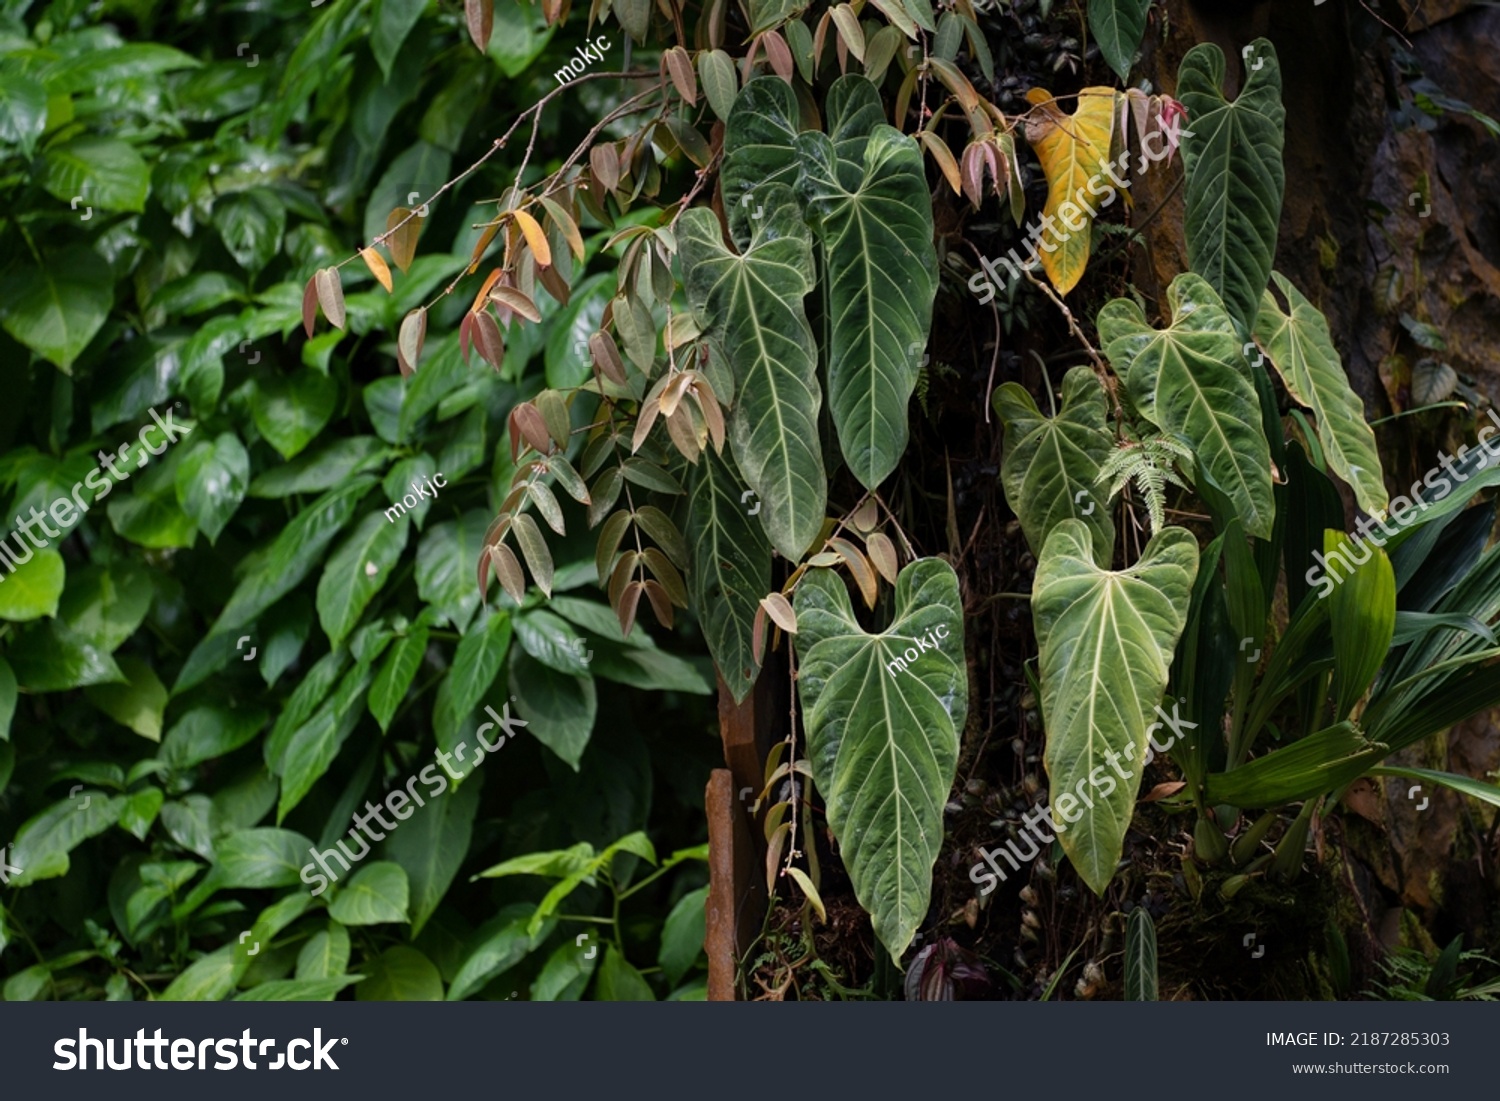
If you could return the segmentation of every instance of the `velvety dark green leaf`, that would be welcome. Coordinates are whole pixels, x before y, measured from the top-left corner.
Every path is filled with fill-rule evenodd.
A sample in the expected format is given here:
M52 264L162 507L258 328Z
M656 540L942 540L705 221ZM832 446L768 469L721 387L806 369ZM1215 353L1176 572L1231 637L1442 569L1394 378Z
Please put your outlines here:
M724 205L734 242L741 252L756 234L768 208L767 201L772 184L796 185L799 164L795 141L798 132L800 112L792 88L776 76L762 76L749 81L737 95L727 121L724 139L724 158L720 176Z
M1193 447L1195 465L1205 469L1232 502L1249 535L1270 538L1274 514L1269 447L1263 430L1259 400L1247 374L1239 337L1217 294L1200 275L1185 273L1174 278L1167 292L1173 319L1170 328L1152 329L1140 307L1130 299L1115 299L1101 309L1097 320L1100 337L1112 365L1123 375L1129 395L1141 413L1166 432L1184 439Z
M1124 975L1125 1001L1158 1001L1158 986L1157 943L1155 926L1145 906L1137 905L1130 913L1127 924Z
M1189 115L1181 140L1185 174L1185 227L1190 267L1217 291L1242 335L1251 333L1274 259L1284 188L1282 156L1284 117L1279 63L1274 47L1262 37L1247 45L1246 81L1233 104L1224 97L1225 56L1217 45L1203 42L1189 51L1179 67L1177 95Z
M1050 534L1039 559L1032 604L1038 642L1043 715L1047 734L1045 760L1052 792L1073 794L1089 784L1093 806L1082 813L1082 822L1057 811L1069 823L1060 840L1083 881L1101 895L1115 871L1139 788L1148 734L1167 683L1172 654L1184 625L1198 564L1198 544L1184 528L1168 527L1151 538L1136 565L1118 572L1099 567L1093 555L1091 532L1081 520L1063 520ZM1116 784L1109 761L1114 760L1116 777L1122 756L1131 777Z
M1112 559L1115 537L1111 508L1104 498L1107 487L1096 484L1100 466L1113 448L1113 438L1106 426L1107 396L1094 371L1084 365L1070 369L1063 380L1061 410L1051 419L1041 412L1032 396L1017 383L1005 383L994 392L993 405L1006 430L1001 475L1008 503L1016 513L1033 554L1039 554L1050 532L1064 519L1078 518L1089 527L1096 558L1106 562Z
M716 220L709 210L697 208L684 212L679 227L679 247L689 298L699 317L718 340L734 370L738 397L728 429L739 469L762 503L760 518L773 546L795 562L816 536L824 516L827 490L818 426L821 398L813 339L801 302L813 285L809 235L789 190L780 184L761 188L756 202L764 207L752 245L743 256L725 249Z
M870 913L876 935L896 959L905 951L929 907L932 869L943 839L943 808L954 779L961 730L967 718L968 692L963 643L963 612L957 577L947 562L928 558L910 563L897 578L892 623L878 634L867 633L854 613L844 581L834 572L817 568L803 577L796 594L800 663L797 685L807 730L809 755L818 792L826 798L828 819L861 906Z
M852 188L839 181L841 167L831 138L811 131L795 139L801 170L799 192L823 246L827 300L831 323L828 336L829 406L845 460L864 486L875 489L894 469L907 444L907 405L914 388L928 336L938 278L930 196L921 152L913 139L882 123L871 133L863 153L862 176Z

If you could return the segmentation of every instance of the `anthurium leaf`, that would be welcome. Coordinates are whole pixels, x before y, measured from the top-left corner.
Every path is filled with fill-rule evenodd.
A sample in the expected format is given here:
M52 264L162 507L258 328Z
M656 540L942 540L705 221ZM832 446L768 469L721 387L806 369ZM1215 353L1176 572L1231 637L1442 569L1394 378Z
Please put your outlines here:
M1069 370L1062 383L1062 409L1051 419L1041 412L1031 395L1017 383L1006 383L994 392L993 405L1005 428L1001 478L1008 502L1017 515L1034 554L1039 554L1053 528L1064 519L1079 518L1090 528L1096 559L1108 563L1113 555L1115 532L1111 511L1096 480L1100 466L1113 447L1113 437L1106 427L1107 397L1092 369L1079 365Z
M1089 0L1087 11L1088 24L1105 60L1122 81L1127 81L1134 56L1141 43L1151 0Z
M1034 120L1027 125L1027 137L1041 164L1049 186L1043 224L1057 227L1042 236L1041 264L1060 295L1068 293L1083 275L1090 254L1092 222L1102 191L1089 187L1090 181L1102 189L1114 131L1116 92L1106 86L1081 89L1075 112L1068 116L1043 89L1032 89L1027 98L1034 106ZM1045 247L1049 242L1056 245L1050 253Z
M815 131L798 135L796 144L802 172L798 187L808 218L822 241L830 325L828 337L829 406L845 460L862 484L873 490L891 473L907 447L907 408L927 342L937 281L931 204L922 155L915 140L881 123L866 142L857 185L847 188L840 180L840 162L832 139Z
M795 595L800 659L798 690L806 725L814 779L827 804L828 818L861 905L870 913L877 936L895 958L904 953L929 907L932 869L943 840L943 808L955 776L959 738L969 710L963 643L963 612L956 574L946 562L928 557L911 563L897 577L892 624L879 634L868 634L858 621L840 575L828 570L812 570L803 578Z
M1158 958L1155 926L1146 907L1138 905L1131 912L1127 921L1124 972L1125 1001L1158 1001ZM1092 15L1093 3L1089 9Z
M742 252L765 215L766 189L774 184L795 185L798 175L798 157L795 145L800 113L792 87L776 76L762 76L748 82L736 96L726 124L721 185L725 210L735 244Z
M1249 535L1269 539L1274 515L1269 447L1264 434L1259 399L1246 371L1241 342L1220 298L1203 278L1188 272L1174 278L1167 294L1174 321L1169 328L1152 329L1140 307L1129 299L1115 299L1102 307L1096 322L1108 359L1125 378L1127 391L1140 412L1169 434L1184 438L1193 448L1195 465L1207 471L1233 504Z
M1325 316L1280 273L1273 272L1271 278L1287 301L1290 313L1283 312L1269 288L1263 295L1253 333L1294 399L1312 411L1317 421L1318 440L1332 469L1353 489L1358 506L1370 515L1383 512L1389 502L1374 434L1367 420L1363 402L1353 393L1334 345Z
M1138 791L1148 735L1165 688L1173 652L1183 628L1198 564L1198 545L1187 530L1170 526L1151 538L1135 566L1115 572L1096 565L1089 527L1078 519L1060 522L1048 537L1038 561L1032 604L1038 643L1046 740L1045 759L1062 846L1085 882L1100 895L1115 872ZM1068 795L1078 804L1085 787L1094 805L1074 819L1060 803ZM1116 782L1121 771L1128 771L1130 780Z
M1217 290L1242 333L1250 333L1274 259L1284 188L1282 154L1285 111L1281 100L1281 78L1275 48L1263 37L1247 46L1246 82L1234 103L1227 102L1222 90L1226 59L1218 46L1204 42L1188 52L1178 69L1178 97L1187 111L1190 129L1181 132L1185 177L1185 229L1190 267Z
M704 207L683 212L677 236L688 296L700 320L723 349L735 375L738 398L729 425L734 455L741 472L762 503L760 518L774 548L795 561L815 538L825 514L827 486L818 427L821 398L813 337L801 301L813 286L810 235L788 187L778 184L760 187L756 200L763 212L749 250L740 256L725 248L715 215Z
M1333 689L1336 702L1335 718L1346 718L1367 689L1386 658L1394 634L1396 618L1396 590L1394 574L1387 551L1368 540L1352 540L1342 532L1330 529L1324 531L1324 558L1331 559L1336 553L1355 568L1328 596L1335 663ZM1358 556L1356 546L1363 552Z
M738 703L746 697L756 681L760 666L753 653L753 625L760 598L771 591L771 548L758 521L749 512L761 503L746 498L749 493L728 457L709 451L699 460L692 480L687 533L693 557L689 580L692 604L721 677Z

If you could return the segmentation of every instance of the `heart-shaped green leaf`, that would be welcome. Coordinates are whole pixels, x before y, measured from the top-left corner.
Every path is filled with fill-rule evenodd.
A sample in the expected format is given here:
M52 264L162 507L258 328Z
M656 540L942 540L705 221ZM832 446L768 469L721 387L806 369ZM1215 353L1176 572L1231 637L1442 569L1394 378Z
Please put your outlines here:
M1227 102L1222 90L1226 61L1218 46L1205 42L1188 51L1179 68L1178 96L1188 112L1189 129L1181 131L1186 184L1185 228L1190 267L1218 291L1242 333L1250 333L1273 264L1284 189L1282 154L1285 111L1281 99L1281 78L1275 49L1261 37L1246 47L1247 81L1235 102Z
M795 139L799 129L799 111L792 87L777 77L767 76L750 80L735 98L725 129L721 188L727 217L736 246L743 248L764 218L766 190L778 183L791 187L797 181L798 167Z
M1135 53L1140 45L1151 0L1089 0L1087 11L1088 24L1104 58L1122 81L1127 81Z
M827 489L818 425L821 398L813 337L801 301L813 286L810 235L788 187L775 184L756 189L760 213L751 247L741 256L725 248L714 213L700 206L682 214L678 237L687 293L700 322L722 347L736 378L737 399L729 426L735 459L746 481L762 501L761 519L774 548L796 561L816 536L824 518Z
M874 489L893 471L907 444L907 404L915 385L930 326L937 281L931 203L921 152L913 139L882 123L870 134L859 163L842 162L830 137L811 131L795 139L802 171L798 187L808 215L823 245L827 285L829 406L842 451L854 475L868 488ZM852 177L851 167L859 172L849 187L839 177Z
M968 710L961 599L956 574L945 561L929 558L910 563L897 578L892 624L880 634L867 634L856 618L844 583L831 571L813 570L803 578L796 595L800 665L798 681L814 778L826 801L829 821L861 906L870 913L877 936L896 959L906 950L929 905L932 868L943 839L943 809L955 775L959 738Z
M1199 274L1184 273L1173 279L1167 294L1174 321L1168 329L1152 329L1140 307L1130 299L1114 299L1101 309L1096 323L1109 360L1125 378L1127 391L1140 412L1167 433L1184 437L1193 446L1197 467L1206 469L1233 504L1250 535L1269 539L1274 515L1269 448L1263 429L1259 400L1246 371L1241 342L1219 296Z
M1063 381L1062 408L1053 419L1043 415L1028 391L1012 381L996 390L992 405L1006 428L1001 477L1008 502L1017 515L1033 553L1039 553L1052 529L1064 519L1078 518L1090 527L1096 558L1107 563L1112 558L1115 534L1111 512L1096 481L1100 467L1114 444L1106 425L1107 397L1092 369L1079 365L1069 370Z
M1038 644L1046 738L1045 762L1051 784L1053 814L1063 847L1086 884L1101 895L1115 871L1139 786L1148 735L1165 688L1174 649L1183 628L1198 564L1198 544L1184 528L1168 527L1150 539L1140 560L1127 570L1113 571L1097 566L1091 548L1092 535L1084 522L1070 518L1057 525L1045 543L1036 572L1032 604Z
M1254 334L1294 399L1311 410L1316 418L1318 436L1330 466L1353 489L1358 506L1367 513L1382 513L1389 503L1374 434L1366 418L1363 402L1353 393L1334 345L1325 316L1280 273L1272 273L1272 279L1287 300L1290 313L1283 313L1270 289L1264 292Z
M753 624L760 597L771 591L771 548L752 512L758 514L764 504L746 499L749 493L728 458L707 450L696 467L691 487L688 530L693 558L689 580L693 606L720 675L738 703L746 697L758 677L759 665L753 654Z

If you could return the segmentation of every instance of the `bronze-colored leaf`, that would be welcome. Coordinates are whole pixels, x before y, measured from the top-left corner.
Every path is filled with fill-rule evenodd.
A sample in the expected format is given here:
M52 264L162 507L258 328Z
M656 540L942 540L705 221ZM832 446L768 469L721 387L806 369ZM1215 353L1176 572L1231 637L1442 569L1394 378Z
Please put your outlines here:
M698 405L716 452L722 454L725 437L725 424L721 407L711 387L705 378L699 376L691 389L692 396Z
M873 569L863 553L850 541L842 538L829 539L829 546L843 558L856 584L867 607L873 610L878 596L878 583Z
M668 377L661 393L661 410L663 415L670 417L675 411L683 396L696 377L692 371L680 371Z
M539 454L546 455L550 450L550 436L545 419L537 408L530 402L518 404L512 411L510 417L513 446L518 429L523 441Z
M761 599L760 605L777 625L789 634L795 635L797 631L797 620L795 612L791 604L781 592L772 592Z
M987 162L984 148L989 144L978 141L971 141L965 148L961 162L962 191L976 210L982 205L984 185L984 175Z
M546 425L549 437L561 448L566 448L571 436L571 425L569 412L566 400L557 390L548 389L540 391L531 401L541 414Z
M489 293L490 300L535 323L539 323L541 319L540 312L532 299L515 288L497 284Z
M523 601L525 586L525 578L519 562L509 547L502 543L489 548L489 555L502 588L518 604Z
M752 623L752 653L753 659L757 665L762 664L764 654L767 619L766 611L763 605L758 605Z
M696 106L697 92L696 75L687 51L680 45L671 48L664 53L665 65L671 80L679 94L691 106Z
M640 560L640 556L635 551L628 551L623 554L615 565L611 573L607 589L611 605L615 604L621 597L625 589L626 585L630 583Z
M388 265L378 252L371 248L360 248L360 257L372 274L388 293L393 292L393 281Z
M551 254L550 245L541 226L532 215L520 208L511 212L538 264L546 266L551 264Z
M590 151L590 164L594 177L610 192L614 192L618 185L620 174L620 166L617 152L613 143L603 143L593 147Z
M550 598L554 573L553 561L544 538L530 514L521 513L515 517L513 527L519 547L538 587Z
M483 257L486 250L498 234L501 224L497 221L486 226L481 233L471 253L471 260L467 270L467 274L472 274L477 268Z
M687 590L682 576L663 551L656 547L648 547L639 553L642 560L651 574L665 587L672 603L682 607L687 607Z
M482 358L498 371L504 359L504 344L498 323L490 312L486 310L472 315L474 319L472 327L472 337L474 346Z
M652 580L648 580L643 583L643 588L658 621L663 627L670 629L674 624L674 614L672 608L672 602L663 586Z
M397 346L399 367L404 376L410 376L416 369L424 346L427 324L426 307L420 307L407 313L400 327Z
M345 306L340 277L337 268L325 268L319 270L315 276L319 304L325 316L335 327L342 331L345 327Z
M628 385L622 357L612 336L606 332L596 332L589 337L589 345L592 361L602 374L618 385L623 387Z
M882 576L892 586L896 585L899 572L899 560L893 542L884 533L876 532L866 537L866 551L871 561Z
M795 68L795 63L790 49L779 31L771 30L761 36L761 40L765 48L768 59L774 72L790 85Z
M635 518L640 527L666 554L675 565L682 569L687 568L688 548L685 538L665 512L652 505L644 505L636 509Z
M621 594L619 600L613 603L620 624L622 635L628 637L633 629L639 602L644 587L642 583L636 582L627 585Z
M486 52L493 25L493 0L465 0L465 20L472 40L481 52Z
M559 535L566 535L566 529L559 502L549 486L539 481L533 481L527 486L527 491L538 511L551 529Z
M644 403L639 412L637 423L632 436L632 454L637 452L647 437L660 411L660 401L656 398L652 398Z
M573 499L586 506L591 503L591 497L583 480L566 458L559 454L551 457L548 461L548 468L562 487Z
M873 531L878 520L878 513L877 504L873 496L865 499L850 516L850 524L858 531L862 533Z
M611 467L596 479L590 492L591 500L589 507L589 523L591 527L597 526L604 515L612 509L618 500L624 484L624 480L619 467Z
M302 318L306 335L311 340L316 320L318 295L316 283L317 279L316 273L308 280L304 290L302 305Z
M669 438L678 452L692 464L696 465L702 450L702 446L689 407L679 407L666 421Z
M921 130L915 136L919 142L934 159L955 195L962 193L963 183L960 176L959 167L950 149L940 136L930 130Z
M548 292L559 304L566 306L570 300L571 288L556 266L548 266L540 269L537 273L537 279Z
M403 273L407 273L415 257L417 244L423 220L420 215L414 215L407 207L396 207L387 218L387 232L385 243L390 252L393 261Z
M600 584L604 584L612 571L612 567L622 539L632 520L632 516L629 511L622 509L611 514L600 529L595 553L596 569Z
M473 335L475 315L471 312L466 312L461 320L459 330L459 339L461 355L466 365L468 364Z

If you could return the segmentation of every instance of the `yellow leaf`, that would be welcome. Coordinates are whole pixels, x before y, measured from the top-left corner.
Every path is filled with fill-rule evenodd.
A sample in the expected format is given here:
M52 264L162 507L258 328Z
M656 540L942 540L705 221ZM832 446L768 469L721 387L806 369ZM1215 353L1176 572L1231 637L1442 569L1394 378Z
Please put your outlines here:
M526 241L539 265L546 266L551 264L550 246L540 225L533 216L522 210L517 209L511 212L514 219L521 229Z
M393 287L392 277L387 265L382 257L373 248L360 248L360 255L365 264L372 274L388 293L392 293Z
M1112 202L1116 190L1103 168L1110 157L1117 92L1107 87L1090 87L1079 92L1077 109L1071 116L1063 112L1045 89L1031 89L1026 98L1036 106L1026 126L1027 138L1038 157L1050 187L1036 247L1044 269L1059 294L1066 294L1077 284L1086 267L1090 252L1092 220L1102 205Z

